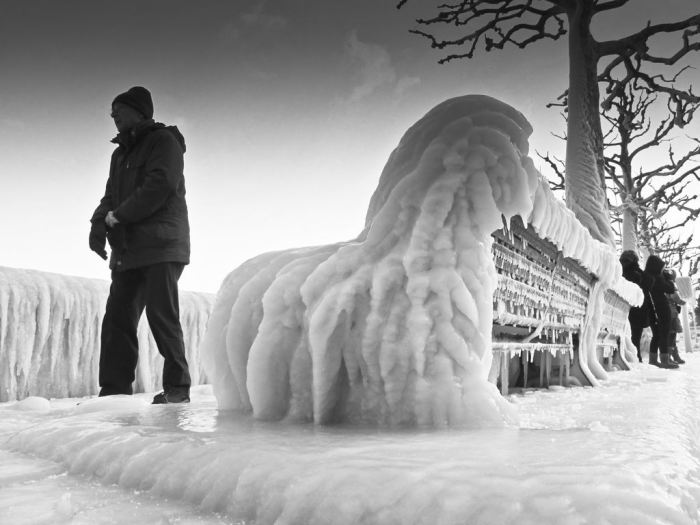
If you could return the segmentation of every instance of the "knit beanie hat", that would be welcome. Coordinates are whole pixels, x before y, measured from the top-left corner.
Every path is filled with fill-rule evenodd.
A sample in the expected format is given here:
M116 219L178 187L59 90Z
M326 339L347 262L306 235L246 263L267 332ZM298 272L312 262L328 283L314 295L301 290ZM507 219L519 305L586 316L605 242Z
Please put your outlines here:
M624 266L630 264L638 263L638 256L633 250L627 250L622 252L619 259L620 263Z
M140 86L136 86L131 88L127 91L116 96L112 103L112 105L118 102L126 105L140 112L145 118L149 119L153 118L154 109L151 94L146 88Z

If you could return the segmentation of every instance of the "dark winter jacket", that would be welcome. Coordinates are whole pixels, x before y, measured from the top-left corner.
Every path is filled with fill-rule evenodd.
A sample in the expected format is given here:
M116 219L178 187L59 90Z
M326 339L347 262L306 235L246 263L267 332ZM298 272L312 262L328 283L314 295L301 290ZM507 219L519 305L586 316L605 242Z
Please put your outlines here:
M185 183L183 171L185 146L184 138L175 126L167 126L147 120L128 133L121 133L111 141L119 145L112 155L109 175L104 196L91 218L92 222L103 221L109 211L113 211L119 223L107 232L112 248L110 268L114 270L126 270L163 262L176 262L188 264L190 256L190 239L188 213L185 197Z
M643 328L650 326L653 319L653 312L651 304L651 299L650 290L654 282L653 278L645 274L639 266L637 254L632 251L624 251L620 257L620 261L622 268L622 274L625 279L638 285L642 290L644 299L642 305L638 307L631 307L628 316L630 322Z
M673 283L674 288L674 292L667 295L671 311L671 329L675 332L683 332L679 315L681 311L681 307L686 303L679 295L675 282L675 274L666 275L664 271L664 275Z
M656 323L662 327L666 328L670 327L671 319L671 310L668 299L666 294L674 293L674 283L662 275L662 271L665 265L664 261L657 256L651 255L647 260L645 267L644 274L653 278L654 280L650 290L653 310L656 318Z

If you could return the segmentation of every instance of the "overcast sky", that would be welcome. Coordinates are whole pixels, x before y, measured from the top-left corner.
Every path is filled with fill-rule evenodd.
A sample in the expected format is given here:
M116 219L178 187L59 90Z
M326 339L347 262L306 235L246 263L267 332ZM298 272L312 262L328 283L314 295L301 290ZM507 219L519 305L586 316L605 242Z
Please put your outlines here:
M0 0L0 265L109 279L108 265L88 249L89 218L103 193L115 129L108 115L112 98L134 85L144 85L153 93L156 121L177 125L186 139L185 171L192 232L192 262L181 279L183 289L215 292L226 274L241 262L261 252L352 239L362 230L367 206L384 163L406 129L437 103L454 96L480 92L504 100L525 114L534 126L530 152L564 149L550 134L564 129L557 110L544 108L566 88L566 40L503 52L481 53L476 60L437 65L441 53L431 50L424 40L407 32L426 1L415 0L398 12L394 0L220 0L124 0L117 3L98 0ZM632 0L631 8L604 21L599 34L625 34L641 28L647 19L677 20L697 9L695 0Z

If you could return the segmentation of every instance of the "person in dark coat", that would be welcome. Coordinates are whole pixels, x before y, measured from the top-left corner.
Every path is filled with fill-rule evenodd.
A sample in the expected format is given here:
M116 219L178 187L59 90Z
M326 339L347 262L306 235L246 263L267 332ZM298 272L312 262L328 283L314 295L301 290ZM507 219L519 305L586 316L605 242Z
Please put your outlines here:
M622 274L625 279L638 285L642 290L644 299L642 305L638 307L631 307L628 316L631 332L631 339L637 350L637 355L639 362L642 362L641 349L641 336L644 328L649 327L651 323L651 308L650 289L653 283L654 279L643 272L639 265L638 255L633 251L628 250L621 252L620 261L622 268Z
M178 281L190 258L190 237L183 165L185 142L177 127L155 123L153 119L153 104L150 91L137 85L113 99L111 115L119 134L112 140L117 146L112 155L105 193L91 218L90 248L103 258L107 259L106 242L111 246L110 268L112 281L102 326L99 371L100 395L131 394L138 357L137 325L144 310L159 351L164 359L162 392L154 397L153 403L188 402L191 383L179 313Z
M663 271L663 276L673 284L674 290L673 294L667 294L667 298L669 302L671 314L671 325L669 333L669 352L673 361L677 364L685 364L685 361L680 357L677 344L677 334L682 332L680 316L681 309L685 302L680 296L675 283L676 277L676 272L672 269Z
M651 305L653 314L651 327L652 331L652 338L650 346L649 363L662 368L678 368L677 364L671 361L668 347L669 333L671 326L671 308L666 294L674 292L674 285L662 275L665 264L657 255L650 255L645 266L644 274L654 279L650 291Z

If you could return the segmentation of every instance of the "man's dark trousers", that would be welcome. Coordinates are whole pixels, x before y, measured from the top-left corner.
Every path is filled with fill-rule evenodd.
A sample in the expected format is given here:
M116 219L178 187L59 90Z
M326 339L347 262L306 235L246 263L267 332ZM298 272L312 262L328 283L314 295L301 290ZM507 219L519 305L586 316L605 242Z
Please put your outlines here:
M165 391L182 389L188 391L191 383L186 359L183 334L179 318L179 300L177 283L184 269L184 264L166 262L123 271L112 271L112 282L102 325L99 372L100 396L119 394L132 394L132 385L138 360L138 344L137 331L139 320L145 308L147 319L159 351L164 358L163 385Z

